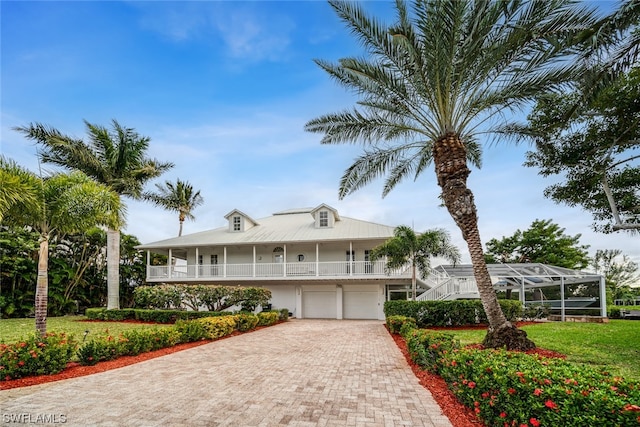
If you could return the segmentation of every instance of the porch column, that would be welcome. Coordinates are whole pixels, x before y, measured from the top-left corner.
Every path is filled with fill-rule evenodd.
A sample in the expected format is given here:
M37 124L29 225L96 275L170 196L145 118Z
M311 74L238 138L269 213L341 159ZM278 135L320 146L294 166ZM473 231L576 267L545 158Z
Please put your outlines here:
M223 277L226 277L227 257L227 249L225 245L223 248Z
M256 277L256 248L254 244L253 247L253 258L252 275L254 277Z
M285 243L283 246L284 253L283 251L283 258L284 256L283 263L283 276L286 277L287 275L287 247Z
M353 276L353 257L354 259L353 247L352 243L350 240L350 244L349 249L350 247L349 254L349 275L352 276Z
M316 273L316 277L319 276L319 243L316 243Z
M524 308L525 305L525 281L524 277L521 278L520 297L520 301L522 304Z
M167 268L168 266L168 278L170 279L172 276L172 249L169 249L168 254L168 263Z
M199 276L200 265L199 260L199 249L197 246L195 249L195 278L197 279Z
M146 253L146 280L149 280L150 276L150 259L151 259L149 250L147 250Z

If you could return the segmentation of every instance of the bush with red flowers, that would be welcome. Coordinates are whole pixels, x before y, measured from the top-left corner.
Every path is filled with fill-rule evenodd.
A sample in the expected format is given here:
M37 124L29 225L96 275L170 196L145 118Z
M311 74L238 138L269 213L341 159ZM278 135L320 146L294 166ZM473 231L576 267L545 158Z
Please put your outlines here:
M72 338L63 333L48 333L43 336L34 334L25 339L15 343L7 344L0 344L0 380L10 380L32 375L53 374L59 372L65 368L69 360L75 351L76 343Z

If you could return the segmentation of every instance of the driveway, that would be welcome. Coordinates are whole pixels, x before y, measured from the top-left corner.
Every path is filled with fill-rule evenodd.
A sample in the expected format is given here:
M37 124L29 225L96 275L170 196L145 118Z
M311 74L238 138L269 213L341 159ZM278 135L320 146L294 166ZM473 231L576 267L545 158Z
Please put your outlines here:
M0 425L9 425L21 419L23 423L62 424L66 426L385 426L452 426L428 391L420 385L381 321L354 321L294 319L289 322L99 374L30 387L0 391Z

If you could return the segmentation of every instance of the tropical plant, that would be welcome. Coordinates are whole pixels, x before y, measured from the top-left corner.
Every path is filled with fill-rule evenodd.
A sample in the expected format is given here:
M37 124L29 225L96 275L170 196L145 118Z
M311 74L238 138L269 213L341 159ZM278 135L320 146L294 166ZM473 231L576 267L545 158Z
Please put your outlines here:
M526 349L534 346L525 333L507 321L499 306L484 259L473 192L467 187L468 163L480 165L479 134L499 130L537 95L560 87L573 77L576 68L566 55L575 53L570 43L579 31L588 28L596 21L594 12L567 0L543 1L462 1L414 0L411 7L399 0L395 2L396 20L390 25L367 15L359 4L348 1L330 1L330 5L366 49L368 57L344 58L335 63L319 60L315 62L341 85L354 91L359 97L358 107L351 110L322 116L306 123L305 130L324 134L321 142L325 144L362 143L366 148L341 177L339 194L341 198L386 174L383 190L384 197L403 179L412 176L416 178L433 162L443 201L467 242L481 299L490 321L485 346Z
M449 234L443 229L433 229L417 235L414 230L407 226L399 226L394 231L394 236L371 251L370 258L376 260L382 257L386 257L386 268L391 270L410 265L412 270L412 299L416 301L416 271L418 270L422 278L426 278L430 273L430 257L443 257L455 264L459 263L461 257L458 248L451 243Z
M607 298L609 302L619 299L633 299L633 295L630 287L640 283L640 269L637 263L633 262L628 256L623 254L621 250L616 249L614 250L597 250L591 264L596 273L605 275L605 283L607 291Z
M204 201L198 190L194 192L193 187L190 183L177 179L175 184L167 180L164 184L155 184L158 192L154 193L152 192L144 193L143 197L147 200L170 211L178 212L179 222L179 231L178 236L182 235L184 219L194 220L195 218L192 212L195 208L201 205Z
M73 172L69 174L54 174L45 178L41 178L23 169L19 174L22 180L29 182L31 187L37 189L31 200L39 201L37 205L16 203L8 210L3 220L10 224L27 225L38 231L40 236L35 302L36 330L43 336L46 332L46 322L48 298L48 274L49 240L52 233L78 232L99 225L117 227L121 218L121 209L118 195L107 187L92 180L81 172ZM0 169L10 170L16 166L0 158Z
M72 170L80 170L98 182L108 186L119 195L137 199L141 198L144 184L149 180L158 176L172 167L172 163L165 163L145 157L149 146L150 138L139 135L134 129L125 127L113 120L111 129L84 121L88 135L88 142L62 134L59 130L39 123L33 123L24 127L16 127L15 130L22 133L28 138L41 144L40 156L43 162L50 163ZM107 232L107 280L108 294L107 309L119 308L119 265L120 233L119 229L109 228Z

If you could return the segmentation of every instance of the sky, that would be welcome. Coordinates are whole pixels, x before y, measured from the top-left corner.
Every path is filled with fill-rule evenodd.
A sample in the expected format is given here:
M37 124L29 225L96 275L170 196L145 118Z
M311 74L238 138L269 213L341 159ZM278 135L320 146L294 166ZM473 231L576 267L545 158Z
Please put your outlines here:
M443 227L463 253L463 262L471 262L463 238L445 208L440 206L439 190L432 167L415 180L405 180L383 199L381 182L375 182L339 201L338 188L341 175L362 152L361 145L320 145L321 135L305 132L304 126L310 119L351 108L356 98L332 81L313 59L335 61L342 57L362 55L362 49L325 1L206 1L184 2L162 1L0 1L0 153L35 172L39 170L35 144L12 128L36 122L47 124L73 137L84 138L86 134L83 120L108 127L113 119L151 139L148 157L175 163L175 167L145 187L154 191L156 183L181 179L200 191L205 203L194 211L195 220L185 222L183 235L226 225L225 215L237 208L256 220L290 208L313 207L325 203L337 209L340 215L393 226L409 225L418 231ZM640 240L623 232L609 235L592 232L592 216L578 207L558 205L543 196L544 188L555 181L539 176L535 169L522 166L528 146L484 141L483 168L473 169L467 184L475 194L482 240L498 239L529 228L533 221L550 219L589 248L592 256L599 249L618 249L640 264ZM178 215L147 203L127 199L127 224L123 231L146 243L178 236ZM364 3L367 10L383 19L392 19L388 2L370 1ZM49 165L41 165L45 173L53 168Z

